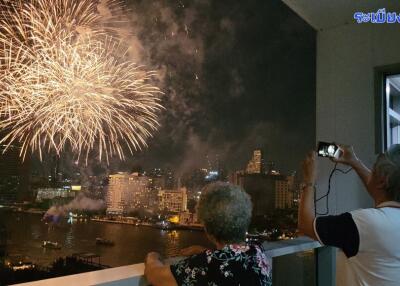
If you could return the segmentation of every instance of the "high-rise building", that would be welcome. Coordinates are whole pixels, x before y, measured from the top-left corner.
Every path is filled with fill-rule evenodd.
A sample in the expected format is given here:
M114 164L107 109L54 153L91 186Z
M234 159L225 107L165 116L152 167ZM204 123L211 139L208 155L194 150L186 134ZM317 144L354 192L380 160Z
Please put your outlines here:
M254 150L253 152L253 156L252 158L247 165L246 172L248 174L259 174L263 173L264 169L263 155L261 150Z
M186 187L181 187L176 190L160 190L158 194L159 200L159 209L163 211L165 210L166 211L176 213L185 212L187 209L187 191Z
M237 180L239 185L250 195L253 205L253 216L259 216L267 214L275 209L275 181L284 178L279 178L279 176L271 176L263 174L244 174L238 176Z
M122 214L127 212L132 209L143 206L145 202L148 180L147 176L141 176L137 173L130 174L125 172L119 172L118 174L114 174L109 176L109 182L106 199L107 209L107 213L114 214Z
M235 185L241 185L241 178L244 174L245 176L245 172L241 170L242 171L236 171L230 174L228 178L229 182Z
M275 163L272 161L268 161L266 165L267 165L265 173L271 175L279 175L280 173L279 171L275 169Z
M27 154L23 162L19 155L20 148L16 146L12 146L3 154L4 146L0 146L0 204L7 204L14 203L17 201L29 201L33 200L33 194L30 189L29 178L30 180L30 154Z
M292 207L293 203L293 194L289 189L289 183L286 176L282 175L256 174L249 174L237 172L232 178L234 179L232 183L239 185L250 195L253 205L253 216L260 216L265 215L277 209L282 209Z
M145 175L153 179L152 185L158 187L156 188L169 189L174 189L176 185L175 177L173 172L170 168L164 169L158 168L154 168L149 172Z
M293 193L290 189L290 183L287 179L281 180L276 180L275 183L275 209L284 209L293 207Z

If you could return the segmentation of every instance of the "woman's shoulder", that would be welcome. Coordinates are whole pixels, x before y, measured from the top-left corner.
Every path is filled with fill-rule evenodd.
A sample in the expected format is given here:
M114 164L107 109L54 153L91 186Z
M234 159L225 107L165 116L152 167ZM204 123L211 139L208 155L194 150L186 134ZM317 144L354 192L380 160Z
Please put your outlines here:
M265 281L259 284L262 285L270 285L272 269L272 265L271 260L267 258L262 247L254 244L238 245L233 244L225 247L221 250L215 252L211 258L208 258L211 263L210 264L218 265L220 270L223 270L223 276L232 273L232 277L235 277L235 280L240 281L249 279L252 281ZM254 282L254 285L259 285L258 283Z
M213 251L209 250L205 252L208 263L212 261L217 263L226 262L234 264L239 264L244 263L245 268L247 269L249 265L253 268L254 264L262 266L264 271L264 269L270 271L272 267L271 266L271 262L264 253L264 249L261 245L251 244L231 244L226 246L222 249Z
M193 285L202 285L207 281L213 281L218 285L237 285L242 283L251 281L252 285L270 285L271 280L271 264L264 254L262 247L255 245L238 245L232 244L226 246L219 250L207 250L202 253L188 257L177 264L171 266L171 270L177 281L196 282ZM181 285L192 285L191 283Z
M261 245L253 244L229 244L231 245L227 245L221 250L215 252L218 253L218 252L225 253L230 253L234 255L239 255L254 256L264 254L264 251Z

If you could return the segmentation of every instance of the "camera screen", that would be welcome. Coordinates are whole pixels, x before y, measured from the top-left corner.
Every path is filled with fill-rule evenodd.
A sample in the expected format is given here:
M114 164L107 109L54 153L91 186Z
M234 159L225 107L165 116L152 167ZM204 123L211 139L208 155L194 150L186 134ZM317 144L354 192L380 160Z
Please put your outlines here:
M318 148L318 156L327 157L335 157L335 155L338 149L338 146L332 143L320 142L319 141Z

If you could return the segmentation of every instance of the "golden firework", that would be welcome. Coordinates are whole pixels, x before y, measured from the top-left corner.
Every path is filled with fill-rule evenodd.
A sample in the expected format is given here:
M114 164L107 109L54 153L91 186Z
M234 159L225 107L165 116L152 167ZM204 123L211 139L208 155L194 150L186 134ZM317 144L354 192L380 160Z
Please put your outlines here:
M68 145L79 157L83 154L86 160L92 150L97 150L100 159L117 155L123 160L125 145L131 153L146 146L146 139L158 128L157 114L160 109L160 89L151 84L151 79L155 74L132 62L127 56L127 52L116 35L117 23L121 17L116 17L122 10L120 1L110 0L97 1L85 0L51 0L11 1L0 0L2 8L0 35L0 128L7 132L0 142L8 146L17 143L21 146L21 157L25 158L27 152L38 152L41 158L44 151L54 150L58 155Z

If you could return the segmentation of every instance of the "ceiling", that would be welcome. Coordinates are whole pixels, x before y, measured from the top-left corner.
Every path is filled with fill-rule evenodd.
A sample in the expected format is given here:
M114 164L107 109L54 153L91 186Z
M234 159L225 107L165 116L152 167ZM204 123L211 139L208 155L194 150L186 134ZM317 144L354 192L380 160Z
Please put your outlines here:
M281 0L286 4L312 26L318 30L324 30L347 24L355 23L353 16L355 12L362 12L366 13L371 12L376 12L378 9L385 8L387 12L395 12L400 13L400 0Z

